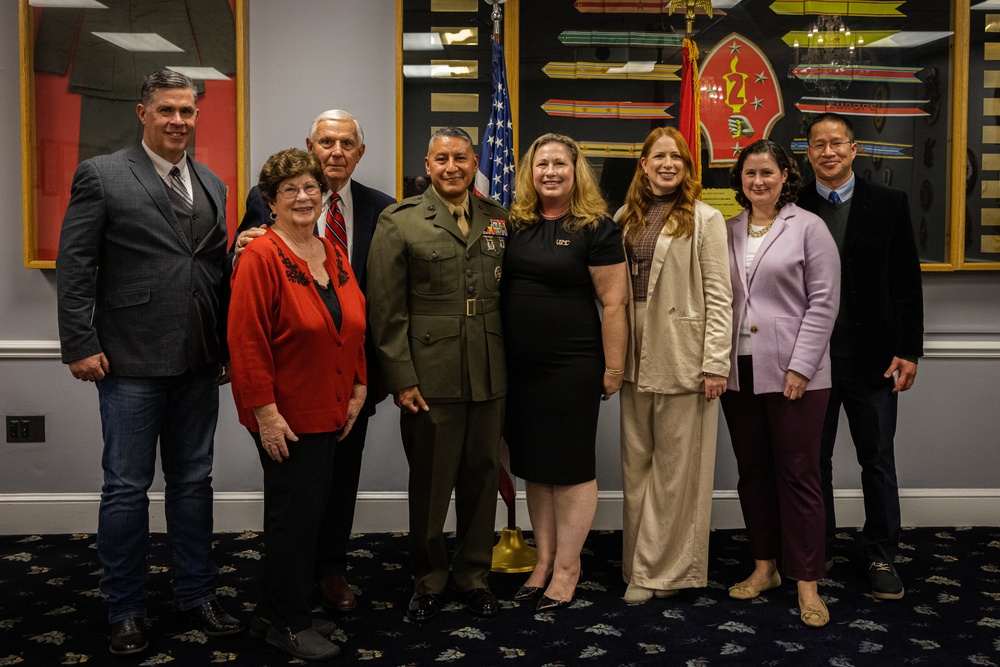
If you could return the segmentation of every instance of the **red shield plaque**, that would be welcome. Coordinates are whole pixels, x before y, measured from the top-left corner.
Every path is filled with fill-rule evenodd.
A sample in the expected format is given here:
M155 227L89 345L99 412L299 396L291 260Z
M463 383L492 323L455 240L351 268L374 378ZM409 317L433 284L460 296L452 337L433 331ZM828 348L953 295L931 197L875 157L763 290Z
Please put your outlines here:
M700 79L700 125L707 144L710 167L734 164L741 149L754 141L767 138L775 123L785 114L777 78L768 59L756 45L737 33L731 33L714 47L702 64Z

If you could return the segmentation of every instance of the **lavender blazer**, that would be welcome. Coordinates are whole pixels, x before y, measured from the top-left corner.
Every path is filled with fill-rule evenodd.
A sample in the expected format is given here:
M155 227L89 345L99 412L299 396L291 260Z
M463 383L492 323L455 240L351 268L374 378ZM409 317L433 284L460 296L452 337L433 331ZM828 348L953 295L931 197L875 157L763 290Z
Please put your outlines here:
M750 325L753 352L754 394L784 392L787 370L794 370L809 379L808 390L830 388L829 341L838 312L840 291L840 259L836 245L824 221L794 204L783 207L756 254L748 279L746 270L747 210L726 221L731 280L733 289L733 340L728 390L740 390L736 361L738 336L743 324L744 310Z

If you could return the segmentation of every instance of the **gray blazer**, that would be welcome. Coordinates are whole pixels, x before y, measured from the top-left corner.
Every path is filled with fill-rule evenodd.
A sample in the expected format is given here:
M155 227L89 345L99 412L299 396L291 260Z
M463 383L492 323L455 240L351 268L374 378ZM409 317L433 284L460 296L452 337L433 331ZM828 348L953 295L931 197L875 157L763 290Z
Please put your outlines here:
M58 318L63 363L69 363L104 351L113 373L125 376L169 376L189 371L202 372L216 369L223 355L225 317L220 312L220 295L227 238L225 219L226 186L205 166L188 158L189 173L198 179L208 195L215 217L211 230L192 247L175 215L166 188L140 144L117 152L89 159L79 165L73 179L70 202L64 218L57 257Z

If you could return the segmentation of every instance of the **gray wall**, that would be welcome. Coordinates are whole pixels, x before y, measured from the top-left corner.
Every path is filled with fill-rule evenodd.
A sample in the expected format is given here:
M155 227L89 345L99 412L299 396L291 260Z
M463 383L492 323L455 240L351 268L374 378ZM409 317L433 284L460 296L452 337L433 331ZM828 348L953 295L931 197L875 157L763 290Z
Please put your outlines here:
M289 146L302 146L312 117L325 108L342 107L360 116L366 129L367 152L356 173L360 181L392 193L394 186L394 3L389 0L296 0L254 0L250 5L250 165L252 174L270 153ZM100 428L95 387L73 379L52 352L56 335L54 272L22 268L20 141L19 135L17 2L0 2L0 88L11 93L0 97L0 198L8 202L8 243L0 245L0 414L45 414L48 440L44 444L0 444L0 493L89 493L100 488ZM1000 489L997 448L1000 431L1000 276L989 274L927 274L924 279L928 340L950 348L968 341L990 343L988 352L971 358L930 357L922 361L915 388L902 398L897 443L900 485L908 489L965 488ZM249 437L237 422L229 390L224 388L217 442L215 485L217 491L256 491L261 489L259 466ZM406 467L400 444L394 406L384 402L370 427L362 484L363 491L400 491L406 489ZM603 490L620 489L616 399L604 406L599 441L599 484ZM736 474L725 426L721 423L716 489L735 490ZM836 463L840 488L857 488L860 483L847 439L842 436ZM338 56L345 60L345 67L332 66Z

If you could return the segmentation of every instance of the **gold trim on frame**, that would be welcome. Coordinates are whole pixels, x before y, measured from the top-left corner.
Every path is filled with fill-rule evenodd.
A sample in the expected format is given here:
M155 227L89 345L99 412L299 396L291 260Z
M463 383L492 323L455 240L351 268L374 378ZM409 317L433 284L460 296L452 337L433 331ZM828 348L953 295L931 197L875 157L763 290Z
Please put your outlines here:
M34 30L31 7L27 0L19 0L19 61L21 113L20 120L22 143L22 218L24 267L53 270L56 266L55 259L40 259L38 249L38 211L37 196L38 180L36 154L38 142L34 122L36 109L34 67ZM247 0L234 0L234 16L236 60L236 97L235 104L236 142L236 193L228 192L228 197L236 196L238 216L242 217L247 189L247 157L249 148L248 95L247 67L248 61ZM47 220L45 224L61 224Z

